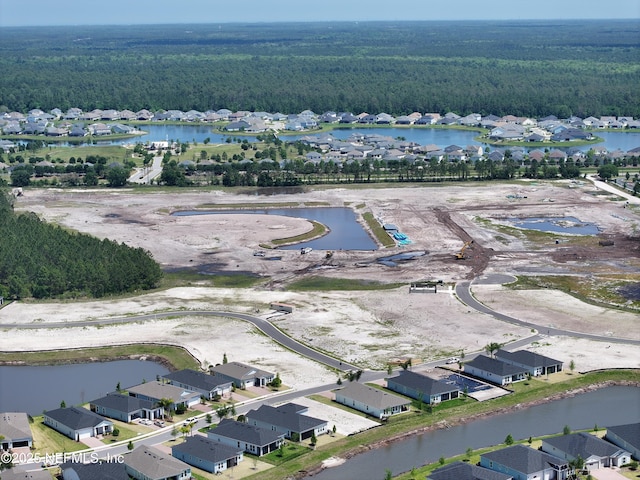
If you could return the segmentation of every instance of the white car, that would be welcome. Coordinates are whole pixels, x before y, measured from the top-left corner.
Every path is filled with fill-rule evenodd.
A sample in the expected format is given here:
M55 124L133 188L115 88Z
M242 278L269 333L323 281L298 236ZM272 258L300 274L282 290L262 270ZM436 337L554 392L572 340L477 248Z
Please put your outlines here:
M447 359L446 364L455 364L459 362L460 360L460 359L456 357L452 357L452 358Z

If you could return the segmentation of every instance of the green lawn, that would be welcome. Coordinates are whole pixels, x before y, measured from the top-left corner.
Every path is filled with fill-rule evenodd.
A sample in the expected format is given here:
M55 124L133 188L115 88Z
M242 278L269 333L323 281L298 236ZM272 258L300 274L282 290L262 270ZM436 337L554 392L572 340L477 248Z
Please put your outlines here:
M277 466L296 458L310 451L310 450L306 445L290 442L286 442L282 449L277 450L261 457L261 460Z
M42 416L33 417L33 422L30 426L33 434L34 448L34 452L41 455L70 452L82 450L88 447L82 443L74 441L49 427L44 425Z

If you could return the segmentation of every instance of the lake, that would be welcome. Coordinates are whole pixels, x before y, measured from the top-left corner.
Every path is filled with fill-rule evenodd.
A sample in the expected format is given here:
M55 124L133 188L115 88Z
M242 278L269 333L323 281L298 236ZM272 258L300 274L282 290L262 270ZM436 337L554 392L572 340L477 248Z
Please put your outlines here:
M71 364L48 366L0 366L0 412L26 412L31 415L40 415L43 411L59 408L62 401L68 406L82 404L103 396L116 390L118 382L123 389L147 381L155 380L157 375L163 375L169 372L167 368L153 361L130 360L118 360L118 361Z

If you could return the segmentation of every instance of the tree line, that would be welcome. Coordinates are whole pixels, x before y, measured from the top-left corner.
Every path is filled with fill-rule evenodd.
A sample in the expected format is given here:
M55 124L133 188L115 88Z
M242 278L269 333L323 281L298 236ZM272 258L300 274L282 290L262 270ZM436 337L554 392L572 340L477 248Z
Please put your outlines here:
M186 34L184 26L93 27L85 38L81 29L6 29L0 52L0 95L5 109L23 111L33 108L131 109L242 110L295 113L308 109L321 113L327 110L376 113L447 112L532 116L640 115L640 97L634 94L639 76L637 21L538 23L472 22L468 24L437 22L370 23L359 26L345 24L239 25L222 30L211 26L193 26Z
M4 189L0 194L0 249L3 253L0 257L0 294L6 298L17 299L30 297L39 298L50 298L64 296L87 296L100 297L156 287L162 276L160 267L146 250L127 246L108 239L101 240L86 234L75 233L42 221L33 213L14 213L10 197Z

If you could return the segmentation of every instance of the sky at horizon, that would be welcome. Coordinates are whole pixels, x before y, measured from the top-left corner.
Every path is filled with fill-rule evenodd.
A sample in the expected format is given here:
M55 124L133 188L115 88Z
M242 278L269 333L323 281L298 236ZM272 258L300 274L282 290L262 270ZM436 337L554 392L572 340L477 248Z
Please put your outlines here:
M106 2L79 0L30 0L26 1L0 0L0 27L23 26L108 25L283 22L346 21L469 20L640 19L640 0L537 0L526 3L512 0L495 0L489 3L478 0L397 0L393 3L386 0L323 0L319 2L305 2L298 0L244 0L237 3L208 0L113 0Z

